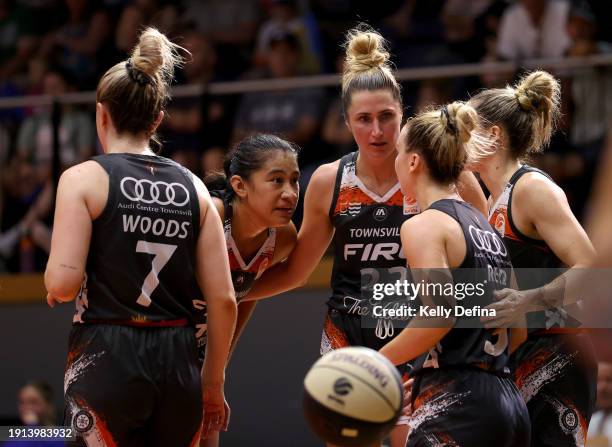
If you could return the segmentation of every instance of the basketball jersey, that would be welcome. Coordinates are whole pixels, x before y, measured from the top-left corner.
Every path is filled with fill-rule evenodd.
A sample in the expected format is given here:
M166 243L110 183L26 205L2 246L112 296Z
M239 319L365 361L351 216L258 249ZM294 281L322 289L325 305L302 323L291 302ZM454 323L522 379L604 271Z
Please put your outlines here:
M402 249L400 234L400 228L403 222L420 211L415 200L405 199L400 189L399 181L381 197L369 190L358 177L356 171L357 151L344 156L340 159L329 216L335 229L334 240L334 260L331 279L332 295L328 303L331 308L350 313L355 304L361 300L362 278L364 274L376 283L376 269L389 269L398 268L405 271L406 259ZM396 279L405 279L400 276Z
M502 237L508 248L515 272L518 285L521 290L536 288L545 285L562 273L562 262L554 253L545 241L531 238L521 233L515 225L512 216L512 199L514 187L521 177L530 172L536 172L551 180L550 176L538 169L527 165L522 165L511 177L498 199L491 207L489 213L489 222ZM552 309L547 311L527 313L527 320L530 334L539 328L559 328L566 325L568 319L562 310Z
M275 228L268 228L268 235L266 239L252 259L247 264L240 253L232 236L232 229L233 209L231 204L226 195L221 191L210 191L211 196L222 199L224 207L224 222L223 222L225 238L231 273L232 281L237 301L246 296L256 281L271 264L275 253L277 232ZM198 313L196 324L196 337L200 348L204 347L206 343L206 334L207 326L206 319L207 317L205 301L194 301L193 305Z
M232 224L233 210L231 204L228 200L224 199L224 231L232 279L237 301L247 295L254 283L272 263L276 244L276 228L269 228L267 238L252 259L247 264L243 259L232 236Z
M503 242L481 213L466 202L450 199L443 199L433 203L429 208L445 213L457 221L461 227L466 245L466 255L462 264L457 268L451 270L454 284L462 283L467 284L482 285L484 294L468 296L464 301L457 300L451 307L460 306L471 308L478 306L483 307L494 302L493 291L510 286L512 266L508 251ZM468 317L458 316L452 329L430 350L428 355L419 357L415 363L415 369L452 367L469 365L478 367L488 371L507 371L506 365L508 360L508 333L506 328L503 333L494 335L491 330L475 327L478 323L479 317Z
M192 300L201 298L201 292L195 277L195 251L199 233L200 213L198 197L189 171L171 160L157 156L118 153L92 157L109 175L109 188L107 202L101 215L93 221L90 247L86 265L86 276L76 300L76 312L73 323L102 322L122 324L144 324L170 320L185 319L193 325Z

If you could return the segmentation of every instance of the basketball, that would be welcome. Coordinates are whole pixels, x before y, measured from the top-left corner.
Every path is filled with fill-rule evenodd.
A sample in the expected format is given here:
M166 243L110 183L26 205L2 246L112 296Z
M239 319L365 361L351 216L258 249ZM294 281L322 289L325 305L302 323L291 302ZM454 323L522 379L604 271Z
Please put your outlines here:
M394 366L383 356L374 350L364 347L348 347L329 352L316 361L305 377L303 405L304 413L310 427L318 436L327 442L342 446L354 446L368 444L383 439L394 426L401 413L403 398L403 388L400 375Z

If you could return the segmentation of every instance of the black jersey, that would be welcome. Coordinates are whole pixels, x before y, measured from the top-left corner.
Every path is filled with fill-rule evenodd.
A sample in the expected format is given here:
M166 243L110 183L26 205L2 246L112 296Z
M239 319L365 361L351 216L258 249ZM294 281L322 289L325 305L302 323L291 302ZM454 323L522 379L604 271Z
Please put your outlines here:
M545 241L531 238L521 233L516 226L512 218L512 199L514 187L521 177L530 172L536 172L553 181L548 175L539 169L523 164L511 177L500 196L492 206L489 212L489 222L503 238L508 248L515 271L518 285L521 290L536 288L545 285L562 273L562 262L549 247ZM552 309L545 311L528 313L527 318L528 325L531 334L541 328L561 328L568 324L568 319L562 310Z
M483 307L494 302L493 291L510 286L512 265L508 251L501 239L489 224L484 216L469 204L459 200L443 199L432 204L429 208L443 212L453 218L460 224L466 244L466 255L462 264L456 269L451 270L455 286L460 283L480 285L484 293L467 297L462 301L458 300L451 306L460 306L473 309L477 306ZM427 355L419 358L415 365L415 370L431 367L438 368L471 365L490 371L505 371L508 358L508 329L502 329L500 333L494 335L492 331L474 326L479 317L467 316L457 316L455 327L448 332ZM465 324L468 319L472 320L471 324Z
M224 191L210 191L211 196L218 198L224 203L224 217L223 222L225 238L233 286L237 302L246 296L256 281L271 264L275 253L277 232L275 228L268 228L268 236L257 252L247 263L241 255L233 238L232 233L233 208L230 201ZM193 305L197 313L196 324L196 336L200 353L200 359L204 359L204 349L206 344L207 314L205 301L194 300Z
M102 166L109 176L109 189L107 203L102 213L93 223L85 280L76 301L77 310L73 323L100 322L144 324L170 320L185 319L193 325L192 299L201 299L201 292L195 277L195 251L199 230L200 212L198 198L190 172L178 164L164 157L129 154L109 154L92 158Z
M328 303L330 307L347 313L361 299L362 277L366 275L376 282L374 269L389 269L398 268L398 279L406 279L400 275L405 271L406 262L400 239L400 228L403 222L420 211L415 201L404 197L398 183L382 197L368 190L356 174L357 151L343 156L339 164L332 201L329 213L330 219L335 228L334 243L334 261L331 280L332 296Z

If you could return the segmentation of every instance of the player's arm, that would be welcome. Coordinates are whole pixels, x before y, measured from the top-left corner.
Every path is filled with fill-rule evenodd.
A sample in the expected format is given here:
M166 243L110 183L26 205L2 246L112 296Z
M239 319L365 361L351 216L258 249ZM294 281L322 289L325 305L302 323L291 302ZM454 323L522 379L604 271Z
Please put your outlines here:
M574 303L581 299L593 299L596 292L584 286L589 283L588 277L590 272L588 268L594 261L596 253L586 233L571 211L564 192L556 185L539 175L526 177L515 188L513 201L521 204L527 221L561 261L570 268L550 283L536 289L520 291L505 289L496 293L496 308L500 310L519 309L522 313L559 307ZM489 317L492 322L495 317Z
M230 344L235 328L237 310L234 291L232 284L224 234L221 220L209 194L201 180L193 176L197 192L200 206L201 228L196 247L196 275L201 289L207 303L208 320L207 325L207 342L204 367L202 371L204 387L222 387L225 379L225 367L229 352Z
M254 286L244 300L257 300L269 297L303 285L317 265L330 243L334 233L334 228L330 220L329 213L333 192L334 182L337 169L337 163L320 166L313 174L305 195L304 208L304 216L294 249L285 262L279 264L267 270Z
M275 251L271 267L282 261L286 260L289 255L295 246L297 241L297 232L293 223L291 222L287 225L277 229L277 237ZM230 349L230 356L231 356L240 337L245 327L252 315L258 301L241 301L238 305L238 312L236 326Z
M484 193L478 181L472 172L465 170L459 176L457 183L457 190L459 194L464 200L472 205L486 216L487 214L487 200L484 195Z
M402 225L400 234L408 265L411 269L415 283L422 281L427 284L429 274L449 270L446 248L446 239L444 226L433 212L427 211L408 220ZM396 365L404 363L415 358L429 350L449 332L454 324L454 319L445 320L435 319L423 319L415 317L401 333L382 348L380 352ZM421 298L424 304L429 299L421 293Z
M67 170L62 174L58 183L54 221L51 243L51 248L45 272L44 280L48 294L47 298L49 305L53 306L55 302L64 302L73 300L80 289L84 277L92 230L92 221L99 216L106 202L108 194L108 177L101 166L91 160L75 166Z

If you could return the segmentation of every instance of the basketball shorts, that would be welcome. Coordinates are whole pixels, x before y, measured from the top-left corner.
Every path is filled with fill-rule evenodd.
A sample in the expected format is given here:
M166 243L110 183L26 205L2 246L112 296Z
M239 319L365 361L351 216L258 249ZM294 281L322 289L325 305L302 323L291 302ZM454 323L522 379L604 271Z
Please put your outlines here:
M524 447L529 445L530 433L530 423L527 409L516 387L510 378L467 366L465 367L420 370L416 375L413 390L413 412L409 423L410 433L406 447Z
M595 407L597 378L597 365L591 343L587 334L544 334L530 336L527 341L514 352L510 360L514 380L527 405L532 423L532 435L531 446L577 447L585 445L589 422Z
M375 328L363 327L361 319L358 315L345 313L330 307L325 319L321 342L320 353L323 355L333 350L350 346L364 346L373 349L377 351L393 338L380 339L376 334ZM403 381L408 380L412 366L407 363L405 364L396 366L401 376ZM402 415L398 421L397 425L408 425L408 417ZM398 330L395 335L399 334Z
M146 328L104 324L74 325L69 338L69 351L64 383L66 407L64 424L73 427L77 435L77 441L67 445L114 447L166 446L189 447L198 445L202 418L202 405L200 371L193 327L180 327Z

